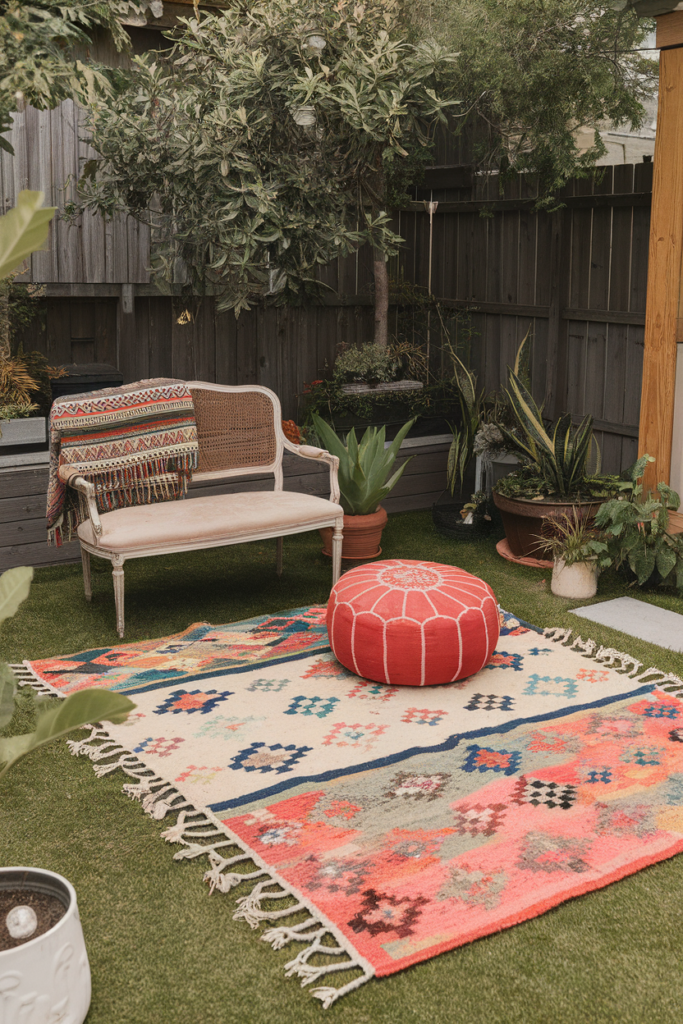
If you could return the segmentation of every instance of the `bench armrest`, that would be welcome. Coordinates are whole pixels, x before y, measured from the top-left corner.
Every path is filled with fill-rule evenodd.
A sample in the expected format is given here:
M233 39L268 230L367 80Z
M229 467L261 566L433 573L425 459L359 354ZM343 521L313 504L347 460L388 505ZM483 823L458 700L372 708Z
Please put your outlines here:
M338 479L339 458L323 449L307 445L297 445L284 438L284 446L286 450L300 457L325 463L330 466L330 500L336 504L340 504L340 495Z
M71 466L64 465L59 467L58 473L60 480L77 491L84 496L88 513L96 540L102 536L103 530L95 498L95 487L82 476Z

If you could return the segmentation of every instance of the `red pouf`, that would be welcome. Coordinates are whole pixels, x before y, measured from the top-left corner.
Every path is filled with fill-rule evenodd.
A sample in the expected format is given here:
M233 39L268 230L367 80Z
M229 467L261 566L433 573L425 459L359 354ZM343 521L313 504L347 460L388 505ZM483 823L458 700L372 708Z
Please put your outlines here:
M499 617L496 597L485 582L457 567L413 560L386 560L364 565L347 572L332 589L328 605L327 626L331 647L338 660L347 668L364 678L393 685L423 686L452 682L476 673L489 662L499 636Z

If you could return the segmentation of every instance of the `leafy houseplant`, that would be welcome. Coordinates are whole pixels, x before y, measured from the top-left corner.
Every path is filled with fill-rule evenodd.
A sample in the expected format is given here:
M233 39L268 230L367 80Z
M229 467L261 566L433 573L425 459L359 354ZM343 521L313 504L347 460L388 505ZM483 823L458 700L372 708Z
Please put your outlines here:
M44 1021L62 1019L81 1024L88 1011L91 991L90 972L73 886L58 874L38 868L4 867L0 869L0 903L3 907L0 922L0 976L6 983L3 989L5 1020L19 1020L24 1006L30 1004ZM53 700L36 699L32 692L18 695L15 678L9 666L0 663L0 783L10 767L33 750L91 722L104 720L122 723L135 706L127 697L101 689L82 690L55 705ZM28 596L33 569L16 567L0 575L0 623L13 614ZM4 736L16 710L33 713L36 719L35 730L20 735ZM61 959L69 967L68 971L54 968ZM69 948L72 954L64 960L64 950Z
M597 590L597 578L600 567L611 564L611 560L607 553L608 547L600 533L594 529L584 517L573 512L570 516L563 512L558 516L548 516L543 519L544 532L539 539L543 542L543 546L552 553L554 563L551 584L551 593L565 598L582 599L593 597Z
M676 511L681 503L678 494L661 481L657 486L659 498L649 493L643 501L641 479L646 465L656 460L645 454L624 474L627 478L622 487L625 493L602 504L595 518L596 525L602 529L608 539L608 554L617 568L627 564L640 587L658 575L660 583L675 585L679 590L683 590L683 535L668 535L669 511Z
M318 436L329 452L339 458L339 484L344 517L344 534L342 557L347 559L366 560L381 553L380 543L382 531L387 520L387 514L380 503L392 490L402 475L408 460L389 477L402 443L414 423L411 419L399 431L389 447L385 448L385 428L368 427L359 443L352 427L344 444L328 424L318 416L314 415L313 422ZM331 554L331 530L321 532L325 541L324 554Z

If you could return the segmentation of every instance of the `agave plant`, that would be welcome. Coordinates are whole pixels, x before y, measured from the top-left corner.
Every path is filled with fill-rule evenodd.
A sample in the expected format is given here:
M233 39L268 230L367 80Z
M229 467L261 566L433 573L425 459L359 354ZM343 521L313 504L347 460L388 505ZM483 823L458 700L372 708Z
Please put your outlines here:
M327 422L314 414L313 418L316 432L329 452L339 458L339 483L342 507L347 515L365 515L373 513L399 480L409 459L387 480L402 443L415 421L411 420L401 428L389 447L385 448L385 428L368 427L359 443L356 437L355 428L351 429L344 444Z
M514 369L508 367L509 386L506 393L518 425L518 433L513 433L501 424L500 428L509 451L533 466L545 483L549 493L565 496L579 493L587 475L587 464L593 443L596 449L596 474L600 469L600 453L592 434L593 417L587 414L578 426L573 427L570 414L562 415L549 429L545 426L542 411L520 377L520 362L528 334L519 346Z

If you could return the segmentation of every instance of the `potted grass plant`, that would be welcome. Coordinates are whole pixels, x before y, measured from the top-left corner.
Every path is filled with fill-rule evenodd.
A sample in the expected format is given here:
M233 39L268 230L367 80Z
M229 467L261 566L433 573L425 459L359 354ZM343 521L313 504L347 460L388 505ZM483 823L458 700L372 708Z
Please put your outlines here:
M572 599L587 599L595 596L600 568L610 565L611 559L608 554L608 546L600 532L590 525L589 521L573 510L571 515L564 513L554 516L546 516L543 521L544 532L538 538L546 550L552 553L553 563L551 590L556 596Z
M402 443L415 421L411 420L401 428L389 446L385 446L385 428L368 427L359 442L356 437L355 428L351 429L344 444L329 424L314 414L313 420L316 433L327 450L339 458L339 485L344 517L342 558L363 561L376 557L381 553L381 535L387 520L387 514L381 503L396 485L401 477L409 459L389 477ZM323 553L331 557L332 528L319 531L324 541Z
M575 427L569 414L563 415L547 427L541 410L533 398L520 370L523 351L528 335L520 344L514 368L508 367L509 385L506 394L516 422L514 431L501 423L499 427L508 451L520 458L521 468L496 483L493 493L495 503L500 512L510 550L514 557L540 558L543 550L542 520L549 516L557 520L564 516L570 516L592 523L603 500L612 496L618 489L618 478L601 475L599 450L593 438L592 416L587 416ZM593 449L596 454L594 473L589 472L588 463Z
M70 882L59 874L32 866L0 867L0 1021L15 1022L82 1024L88 1012L91 994L90 969L78 912L76 893ZM8 665L0 664L0 792L6 783L4 777L10 768L33 750L89 723L105 720L121 723L135 706L127 697L102 689L83 690L59 702L37 698L32 692L18 693L15 677ZM31 568L14 568L0 576L0 623L13 614L28 596L33 572ZM18 735L5 735L17 709L36 717L34 731Z

